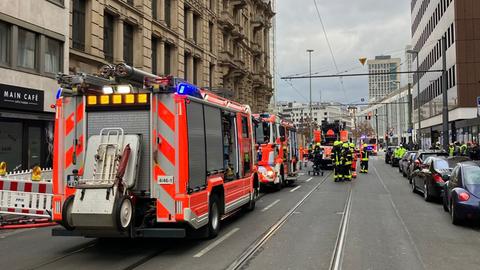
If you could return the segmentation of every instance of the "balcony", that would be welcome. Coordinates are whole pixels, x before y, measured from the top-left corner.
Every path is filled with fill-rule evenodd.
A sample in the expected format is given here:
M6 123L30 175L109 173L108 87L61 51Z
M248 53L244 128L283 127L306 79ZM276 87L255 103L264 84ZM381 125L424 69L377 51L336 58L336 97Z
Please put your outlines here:
M235 1L231 1L231 3L234 7L240 9L238 8L242 8L246 6L247 5L247 1L245 0L233 0Z
M219 24L225 29L234 29L235 27L235 25L232 17L229 12L224 10L220 14L220 16L218 20Z
M262 48L259 43L255 42L253 42L251 43L251 47L252 53L256 56L261 55L263 52Z
M261 28L265 26L265 18L263 14L256 14L251 22L252 26L254 29L255 30L259 28Z

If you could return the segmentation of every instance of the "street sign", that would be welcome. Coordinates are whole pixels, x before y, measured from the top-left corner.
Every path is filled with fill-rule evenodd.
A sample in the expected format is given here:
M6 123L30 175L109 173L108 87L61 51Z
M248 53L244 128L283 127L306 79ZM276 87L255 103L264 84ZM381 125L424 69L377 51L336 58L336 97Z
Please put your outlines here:
M480 118L480 96L478 97L477 98L477 116L479 116Z

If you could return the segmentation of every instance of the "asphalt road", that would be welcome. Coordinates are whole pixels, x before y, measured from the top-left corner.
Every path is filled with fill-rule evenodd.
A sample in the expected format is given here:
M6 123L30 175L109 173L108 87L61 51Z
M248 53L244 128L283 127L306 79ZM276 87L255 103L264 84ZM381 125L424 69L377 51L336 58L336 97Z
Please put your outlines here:
M448 215L439 203L426 203L421 196L411 192L407 180L382 160L371 158L369 175L361 175L351 183L334 183L331 176L321 177L300 176L296 184L281 191L264 194L257 203L257 207L253 213L238 213L223 221L220 236L209 241L195 240L155 240L95 239L50 237L50 228L45 228L10 231L0 231L0 262L9 269L217 269L226 269L249 251L251 252L240 269L449 269L477 269L480 264L480 236L478 227L466 226L460 227L452 225Z

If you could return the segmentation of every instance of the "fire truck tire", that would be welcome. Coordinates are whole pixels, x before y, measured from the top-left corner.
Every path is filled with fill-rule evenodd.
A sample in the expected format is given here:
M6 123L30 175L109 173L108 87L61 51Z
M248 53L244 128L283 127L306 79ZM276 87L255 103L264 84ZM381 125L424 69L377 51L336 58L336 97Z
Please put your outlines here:
M211 239L216 237L218 235L220 227L220 206L219 208L220 203L218 197L214 194L211 198L209 205L209 223L208 221L207 228L208 232L207 237Z
M254 210L255 209L256 201L259 195L259 188L254 188L253 191L253 193L250 199L249 203L246 204L244 208L244 210L248 211L249 212Z
M71 224L73 223L71 217L72 208L74 200L74 196L69 196L65 201L62 208L62 220L60 223L64 228L70 231L74 230L76 228Z
M125 196L124 196L120 198L119 198L116 203L114 207L114 219L116 226L119 231L125 231L131 226L133 217L134 215L134 210L132 202L129 197Z

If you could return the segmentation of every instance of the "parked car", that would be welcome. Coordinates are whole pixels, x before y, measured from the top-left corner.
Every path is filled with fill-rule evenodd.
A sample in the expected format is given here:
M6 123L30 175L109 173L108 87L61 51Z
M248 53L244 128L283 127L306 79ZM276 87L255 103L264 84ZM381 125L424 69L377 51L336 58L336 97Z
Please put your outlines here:
M425 161L425 159L431 156L449 156L447 155L449 154L444 151L440 150L421 150L423 151L418 151L413 162L409 165L409 173L410 171L409 178L408 177L410 185L413 172L416 170L420 169L420 165Z
M452 170L458 163L470 160L468 157L452 157L450 158L442 156L430 156L420 165L420 169L413 172L412 179L412 192L420 191L424 196L425 201L430 201L441 198L445 183L450 177Z
M392 158L394 150L396 149L396 146L388 146L385 150L386 154L385 155L385 161L387 164L391 163Z
M418 152L419 151L412 151L405 162L403 162L403 166L402 171L403 176L407 178L408 179L410 179L411 175L410 166L414 161Z
M444 210L450 212L451 219L453 224L457 225L468 219L478 219L480 211L480 167L479 162L467 162L459 163L453 170L450 180L444 185L443 202L443 206Z
M416 152L414 151L407 151L402 158L402 159L399 160L399 172L405 175L404 171L406 170L409 159L410 156Z

